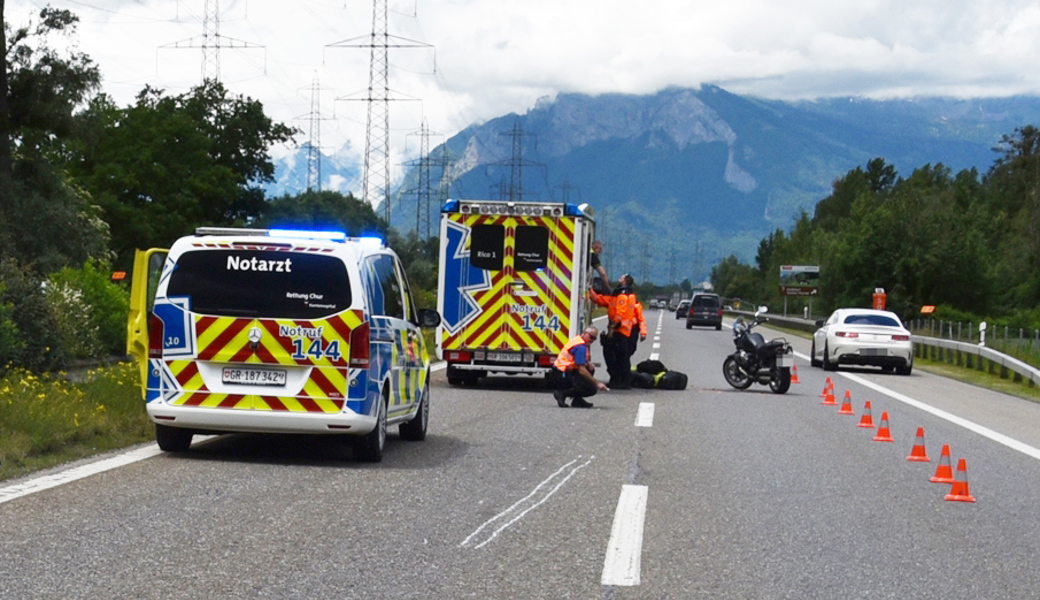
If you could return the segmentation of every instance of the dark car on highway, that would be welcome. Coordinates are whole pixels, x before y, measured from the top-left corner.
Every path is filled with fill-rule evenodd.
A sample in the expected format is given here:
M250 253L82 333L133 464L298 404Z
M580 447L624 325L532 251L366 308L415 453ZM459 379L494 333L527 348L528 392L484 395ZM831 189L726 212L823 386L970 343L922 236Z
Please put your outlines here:
M716 330L720 330L722 326L722 320L723 310L721 300L718 294L700 293L694 295L690 303L686 317L686 328L690 329L695 325L703 325L714 326Z
M676 319L680 319L687 316L688 309L690 305L690 300L681 300L678 305L676 312Z

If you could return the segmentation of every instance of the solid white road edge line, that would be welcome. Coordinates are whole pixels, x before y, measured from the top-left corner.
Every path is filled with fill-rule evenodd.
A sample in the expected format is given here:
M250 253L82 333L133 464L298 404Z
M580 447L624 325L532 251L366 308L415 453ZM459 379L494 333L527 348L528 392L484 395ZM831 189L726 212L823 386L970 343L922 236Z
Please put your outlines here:
M44 476L34 478L18 484L0 488L0 504L18 498L49 489L150 458L165 453L156 446L152 445L127 452L105 459ZM212 435L200 436L196 435L194 443L199 443L217 437Z
M128 452L106 459L45 476L35 478L16 485L0 488L0 504L25 496L120 467L161 454L163 453L158 447L153 445Z
M1040 460L1040 449L1024 443L971 421L909 397L867 380L854 374L837 372L836 374L856 382L894 399L948 421L1036 459ZM809 361L809 356L799 353L794 353L799 357Z
M655 409L655 403L643 402L639 404L635 424L638 427L652 427Z
M647 486L631 485L623 485L616 510L610 538L607 549L601 581L602 585L627 586L640 585L641 555L645 515L648 491Z

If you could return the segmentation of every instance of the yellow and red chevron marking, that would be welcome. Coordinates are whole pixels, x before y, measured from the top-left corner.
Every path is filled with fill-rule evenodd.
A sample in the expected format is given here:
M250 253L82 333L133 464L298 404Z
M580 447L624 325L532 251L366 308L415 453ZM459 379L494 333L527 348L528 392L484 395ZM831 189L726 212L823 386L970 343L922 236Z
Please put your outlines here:
M251 395L222 394L203 392L187 393L171 403L175 405L208 408L218 408L248 410L291 412L328 413L341 413L345 400L331 400L323 398L289 397Z
M349 355L349 340L351 330L362 323L362 311L353 309L324 319L308 320L250 319L231 317L195 316L198 356L199 360L230 363L296 365L312 365L326 367L346 367ZM330 358L323 354L320 358L306 352L316 338L280 335L283 327L294 329L321 330L321 347L326 348L334 342L338 342L338 357ZM249 330L256 326L262 330L262 337L254 350L249 339ZM298 355L293 339L301 339L303 344L303 355Z
M452 214L448 217L470 229L475 225L502 225L505 230L505 250L502 270L489 272L490 288L472 293L473 297L483 312L455 335L445 333L442 344L445 349L485 348L518 350L523 349L544 349L550 352L558 352L568 341L570 326L570 300L573 283L575 219L528 216L497 216ZM514 271L514 253L516 230L517 226L540 226L549 230L548 264L543 271ZM554 331L543 329L523 330L524 313L510 311L510 305L518 305L547 308L548 313L528 313L532 318L538 314L545 314L546 320L555 315L559 320L560 328ZM536 296L515 296L513 282L522 281L524 289L536 291Z
M345 402L344 393L348 382L349 374L347 368L325 368L311 367L308 378L299 394L292 396L278 396L217 393L208 389L203 380L196 361L188 360L167 361L169 369L184 392L171 401L174 405L255 410L334 413L342 410Z

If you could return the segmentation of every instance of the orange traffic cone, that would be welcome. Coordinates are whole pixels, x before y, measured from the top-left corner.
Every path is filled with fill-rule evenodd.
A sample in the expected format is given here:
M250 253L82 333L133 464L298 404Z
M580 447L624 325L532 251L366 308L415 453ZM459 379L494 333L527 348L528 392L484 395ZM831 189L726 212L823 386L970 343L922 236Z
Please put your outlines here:
M871 404L869 400L865 402L864 412L858 425L856 426L863 428L874 428L875 426L872 420L871 408Z
M975 498L970 493L966 473L966 462L964 458L960 458L959 461L954 482L952 484L950 493L945 496L945 500L950 501L975 502Z
M930 458L927 456L924 441L924 436L923 427L919 427L917 431L916 439L910 455L907 458L908 461L921 462L930 462Z
M887 411L883 411L881 419L881 424L876 435L873 439L873 441L886 442L894 442L894 440L891 436L889 428Z
M930 482L943 483L954 483L955 480L952 471L950 455L950 450L948 444L944 444L941 451L940 460L934 476L930 478Z
M832 387L832 382L830 377L827 377L825 383L823 390L820 395L821 398L825 398L828 394L828 390Z
M833 389L833 383L830 382L829 381L824 393L824 399L820 404L827 405L837 405L836 400L834 396Z
M800 383L797 372L797 367L796 365L792 365L791 370L791 382L792 384L796 384Z
M854 411L852 407L851 400L850 391L846 390L843 402L840 409L839 408L838 414L849 415L854 415Z

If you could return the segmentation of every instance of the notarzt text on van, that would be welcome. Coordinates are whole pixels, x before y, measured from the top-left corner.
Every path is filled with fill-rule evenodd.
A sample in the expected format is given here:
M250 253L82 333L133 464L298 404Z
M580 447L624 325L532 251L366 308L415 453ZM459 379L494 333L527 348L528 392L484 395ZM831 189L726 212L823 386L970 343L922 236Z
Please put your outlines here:
M281 260L266 260L253 257L250 259L229 255L227 259L227 269L232 270L266 272L291 272L292 260L288 258Z

